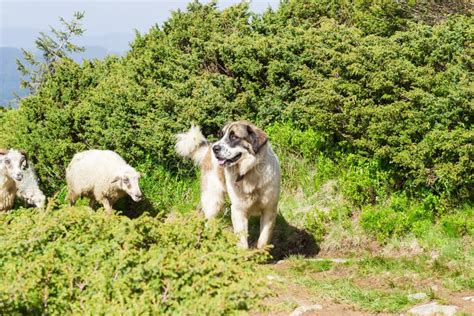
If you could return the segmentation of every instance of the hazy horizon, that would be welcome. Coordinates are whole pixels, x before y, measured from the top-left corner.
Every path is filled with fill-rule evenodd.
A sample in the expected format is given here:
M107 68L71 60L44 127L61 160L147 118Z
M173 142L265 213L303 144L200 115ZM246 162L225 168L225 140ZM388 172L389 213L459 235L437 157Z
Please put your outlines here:
M134 38L134 29L144 34L155 24L161 24L170 17L172 11L180 9L185 11L187 4L192 1L185 0L171 1L118 1L102 0L98 2L91 0L48 1L34 0L22 1L0 0L0 47L15 47L32 48L35 40L38 36L40 31L49 31L49 26L60 27L59 17L63 17L66 21L70 20L75 11L85 11L83 26L86 31L81 38L77 39L78 44L88 46L102 46L112 51L123 50L126 43ZM262 12L269 7L276 8L280 0L260 0L250 2L251 11ZM218 1L218 8L224 8L242 1L235 0ZM210 1L200 1L206 4Z
M130 42L134 39L136 30L143 34L156 24L160 25L170 17L172 11L180 9L185 10L189 0L166 1L119 1L103 0L97 1L85 0L50 1L34 0L22 1L0 0L0 104L4 105L13 100L15 94L24 95L26 91L20 89L20 74L17 70L16 60L22 58L20 47L36 53L37 51L34 44L41 31L49 32L51 27L62 29L59 18L63 17L67 22L71 20L75 11L86 12L82 24L85 31L83 35L73 39L74 44L86 47L85 52L70 55L73 59L79 62L84 59L103 58L109 54L123 54L128 51ZM249 3L251 10L258 13L262 12L270 6L276 10L280 0L255 0ZM224 0L217 3L220 9L242 2L238 0ZM205 4L210 1L200 1Z

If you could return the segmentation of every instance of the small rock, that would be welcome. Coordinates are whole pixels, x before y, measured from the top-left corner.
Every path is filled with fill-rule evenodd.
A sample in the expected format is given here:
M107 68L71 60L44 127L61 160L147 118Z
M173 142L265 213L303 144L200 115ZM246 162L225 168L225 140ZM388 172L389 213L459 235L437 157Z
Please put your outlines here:
M409 310L408 313L410 315L422 315L426 316L433 315L440 315L451 316L455 314L458 307L453 305L440 305L436 302L432 302L432 303L416 306Z
M316 304L312 305L303 305L295 309L290 315L291 316L300 316L307 312L313 311L320 310L323 308L322 305Z
M468 297L463 297L463 300L467 301L474 302L474 296L466 296Z
M341 258L312 258L314 259L309 259L307 260L314 261L329 261L335 263L345 263L349 261L349 259Z
M421 293L410 294L406 297L411 301L418 300L422 300L427 298L428 297L426 293L420 292Z
M283 278L282 278L278 276L271 275L267 275L266 278L271 281L274 280L279 282L283 282L284 281Z

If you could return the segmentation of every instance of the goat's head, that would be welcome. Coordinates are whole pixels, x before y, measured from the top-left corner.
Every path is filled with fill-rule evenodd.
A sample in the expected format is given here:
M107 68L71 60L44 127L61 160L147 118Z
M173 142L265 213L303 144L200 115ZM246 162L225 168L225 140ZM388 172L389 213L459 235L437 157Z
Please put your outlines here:
M45 195L41 192L36 192L30 197L29 197L27 202L33 205L38 208L44 208L46 200L46 199Z
M4 149L0 149L0 165L7 170L8 175L13 179L20 182L23 178L23 171L28 168L28 164L26 154L17 150L13 149L8 150Z

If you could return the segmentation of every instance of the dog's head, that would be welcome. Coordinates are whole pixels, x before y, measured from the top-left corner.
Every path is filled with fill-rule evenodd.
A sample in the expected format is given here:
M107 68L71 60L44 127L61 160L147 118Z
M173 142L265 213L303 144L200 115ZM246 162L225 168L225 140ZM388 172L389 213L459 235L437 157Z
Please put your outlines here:
M250 156L255 157L266 144L269 137L260 129L248 122L244 121L239 121L226 124L219 133L219 139L212 147L213 152L220 166L228 167L237 164Z

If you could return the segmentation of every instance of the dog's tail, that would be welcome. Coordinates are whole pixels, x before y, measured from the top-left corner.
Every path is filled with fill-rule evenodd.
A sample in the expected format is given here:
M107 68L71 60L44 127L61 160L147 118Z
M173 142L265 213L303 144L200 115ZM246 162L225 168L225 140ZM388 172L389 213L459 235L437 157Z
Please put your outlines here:
M203 158L210 144L207 140L202 134L199 126L192 126L187 133L181 133L176 135L176 140L175 149L177 153L181 156L192 159L195 164L199 164Z

